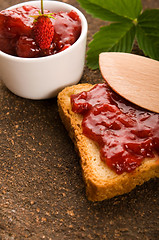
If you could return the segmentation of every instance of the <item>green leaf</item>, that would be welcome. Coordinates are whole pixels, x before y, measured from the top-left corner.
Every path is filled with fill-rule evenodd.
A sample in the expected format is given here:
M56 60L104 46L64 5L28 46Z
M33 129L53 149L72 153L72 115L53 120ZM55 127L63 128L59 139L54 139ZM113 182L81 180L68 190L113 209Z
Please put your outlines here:
M137 40L140 48L143 50L144 54L154 59L159 60L159 9L147 9L149 10L145 10L138 18L137 31Z
M141 0L78 0L78 1L84 9L94 17L96 17L106 21L120 22L126 19L130 19L133 20L137 18L140 15L142 8Z
M101 28L99 32L98 32L93 36L93 40L88 45L90 49L88 50L87 55L87 64L89 68L95 69L99 67L99 62L98 64L99 58L99 54L102 52L131 52L133 43L135 36L136 29L135 25L131 22L124 22L120 23L113 23L108 26L105 26Z

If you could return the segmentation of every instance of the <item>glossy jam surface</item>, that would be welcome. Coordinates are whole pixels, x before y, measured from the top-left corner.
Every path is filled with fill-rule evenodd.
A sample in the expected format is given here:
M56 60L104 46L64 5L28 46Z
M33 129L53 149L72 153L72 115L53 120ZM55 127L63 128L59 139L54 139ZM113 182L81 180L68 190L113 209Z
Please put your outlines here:
M52 55L64 50L70 46L75 42L76 42L80 35L81 31L81 22L77 13L73 11L67 12L61 12L50 14L55 18L50 18L54 27L54 37L50 49L42 50L39 48L34 40L33 31L32 31L34 19L32 16L39 15L39 8L34 7L29 5L10 10L4 10L0 12L0 50L4 52L14 56L25 57L40 57L45 56ZM49 13L49 11L45 11L45 13Z
M97 84L94 88L87 92L84 92L71 96L72 111L83 115L83 119L82 126L84 135L98 143L100 148L101 159L106 162L107 165L118 174L125 172L131 172L137 168L145 157L153 157L155 152L159 153L159 114L149 112L130 103L115 93L105 84Z

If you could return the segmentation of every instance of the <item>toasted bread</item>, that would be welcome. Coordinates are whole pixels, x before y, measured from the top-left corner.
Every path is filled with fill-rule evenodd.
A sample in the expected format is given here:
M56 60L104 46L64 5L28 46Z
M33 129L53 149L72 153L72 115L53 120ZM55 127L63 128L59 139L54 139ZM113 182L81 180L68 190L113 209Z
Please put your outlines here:
M82 123L82 115L73 112L71 108L70 95L89 90L94 86L90 84L80 84L69 87L67 87L58 94L58 101L59 113L63 123L68 131L70 136L73 141L78 152L81 160L81 164L83 175L84 180L86 185L86 193L89 200L94 201L100 201L111 198L115 196L130 192L133 189L138 185L140 185L152 178L159 177L159 156L157 155L153 158L146 158L139 167L135 168L137 169L130 173L125 172L121 174L117 174L106 165L100 158L99 148L97 143L87 138L82 132L81 121Z

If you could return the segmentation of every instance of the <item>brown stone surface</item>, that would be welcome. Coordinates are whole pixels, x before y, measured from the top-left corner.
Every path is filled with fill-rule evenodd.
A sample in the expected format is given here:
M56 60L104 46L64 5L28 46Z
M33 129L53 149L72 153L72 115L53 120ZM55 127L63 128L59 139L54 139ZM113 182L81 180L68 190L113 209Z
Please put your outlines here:
M59 117L56 98L48 100L38 101L27 100L16 96L6 89L1 80L0 85L0 190L0 240L23 240L27 239L34 240L42 240L40 239L53 240L91 239L100 240L159 240L159 179L154 179L135 189L131 193L98 203L89 202L86 198L85 193L85 187L82 179L79 159L74 149L74 147ZM92 71L85 67L84 73L81 82L99 83L103 81L99 71ZM92 34L97 31L103 22L97 19L93 19L83 11L88 19L89 26L88 41L92 38ZM144 7L159 7L159 0L143 0ZM23 1L13 0L0 1L0 10L11 5ZM81 9L76 0L68 0L67 2Z

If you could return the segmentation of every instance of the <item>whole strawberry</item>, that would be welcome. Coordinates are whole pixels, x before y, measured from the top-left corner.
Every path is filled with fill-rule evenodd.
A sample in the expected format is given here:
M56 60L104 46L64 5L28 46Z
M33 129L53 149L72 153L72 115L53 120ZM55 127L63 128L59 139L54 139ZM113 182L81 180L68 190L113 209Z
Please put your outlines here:
M53 39L54 33L54 28L51 21L49 17L44 15L39 15L41 16L38 16L34 23L33 29L33 33L34 39L36 43L42 50L49 49Z
M53 18L54 17L50 14L44 14L43 1L44 0L41 0L41 11L38 16L34 16L35 19L32 31L33 31L33 36L36 43L42 50L46 50L50 48L54 35L54 28L50 19L51 18Z

